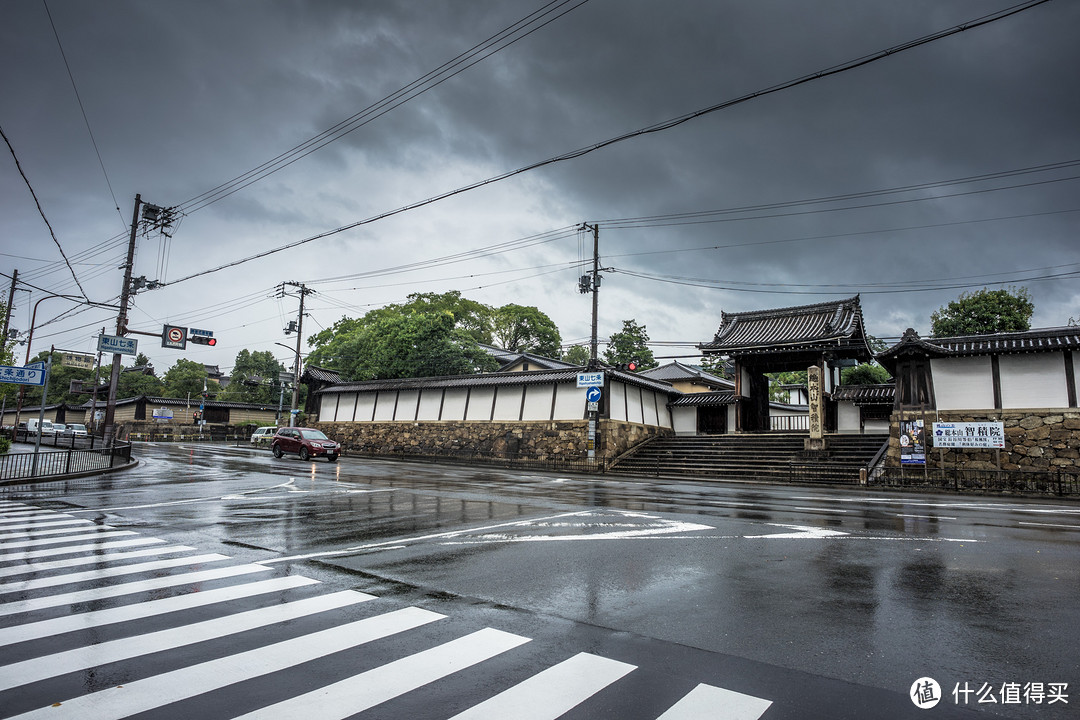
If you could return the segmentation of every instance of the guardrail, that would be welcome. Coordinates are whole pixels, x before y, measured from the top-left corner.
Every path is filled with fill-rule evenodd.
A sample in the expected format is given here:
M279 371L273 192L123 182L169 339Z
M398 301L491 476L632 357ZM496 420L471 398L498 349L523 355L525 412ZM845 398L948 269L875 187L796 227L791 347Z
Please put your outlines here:
M129 463L131 459L131 443L117 443L111 448L105 448L82 450L71 449L59 451L38 452L37 457L37 472L34 472L34 453L10 453L0 457L0 481L39 479L91 471L104 470Z
M922 469L900 468L888 468L871 479L870 486L921 489L937 489L961 492L968 491L1031 495L1080 496L1080 472L1055 469L1043 471L967 470L952 468L930 468Z

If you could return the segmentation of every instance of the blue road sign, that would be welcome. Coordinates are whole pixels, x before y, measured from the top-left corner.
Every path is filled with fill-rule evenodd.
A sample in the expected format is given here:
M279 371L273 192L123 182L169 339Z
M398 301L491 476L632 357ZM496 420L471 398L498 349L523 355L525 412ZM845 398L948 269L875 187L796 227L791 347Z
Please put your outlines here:
M0 366L0 382L18 384L43 386L45 382L46 373L44 369L5 366Z
M597 402L601 399L602 391L600 387L593 386L588 388L586 394L586 398L588 402Z

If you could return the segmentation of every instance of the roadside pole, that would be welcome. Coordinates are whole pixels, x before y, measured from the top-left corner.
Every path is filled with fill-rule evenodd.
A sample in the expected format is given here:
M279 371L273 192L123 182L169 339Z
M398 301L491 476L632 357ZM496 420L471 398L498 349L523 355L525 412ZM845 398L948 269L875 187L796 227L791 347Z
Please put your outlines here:
M45 407L48 395L49 385L51 374L53 350L56 346L51 346L45 368L45 379L39 411L39 419L35 442L32 464L31 477L37 477L42 427L44 421Z
M121 337L125 335L127 322L127 311L130 294L135 248L141 202L141 194L136 194L135 199L128 248L124 270L124 276L120 300L120 308L118 313L116 334ZM112 448L115 430L114 425L117 394L122 357L120 353L113 353L109 392L104 422L103 447Z

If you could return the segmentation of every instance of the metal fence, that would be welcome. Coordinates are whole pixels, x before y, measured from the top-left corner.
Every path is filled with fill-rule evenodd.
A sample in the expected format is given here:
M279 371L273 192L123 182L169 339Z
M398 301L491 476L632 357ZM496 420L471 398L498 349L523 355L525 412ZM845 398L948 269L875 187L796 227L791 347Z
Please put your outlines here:
M967 491L1031 495L1080 496L1080 471L1072 470L1049 469L1044 471L967 470L954 468L929 468L925 470L909 468L887 468L871 476L870 486L922 489L937 489L961 492Z
M34 453L10 453L0 457L0 481L6 481L44 478L88 471L102 470L126 464L131 461L131 445L127 443L118 443L112 448L102 448L91 450L70 450L38 452L37 457L37 469L34 473Z

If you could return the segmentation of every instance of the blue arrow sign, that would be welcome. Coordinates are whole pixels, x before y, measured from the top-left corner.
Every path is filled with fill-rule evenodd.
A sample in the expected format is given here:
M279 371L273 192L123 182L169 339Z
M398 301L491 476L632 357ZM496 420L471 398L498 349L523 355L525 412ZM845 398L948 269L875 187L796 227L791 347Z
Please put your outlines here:
M593 386L588 388L586 394L586 398L588 402L597 402L601 399L602 392L600 387Z

